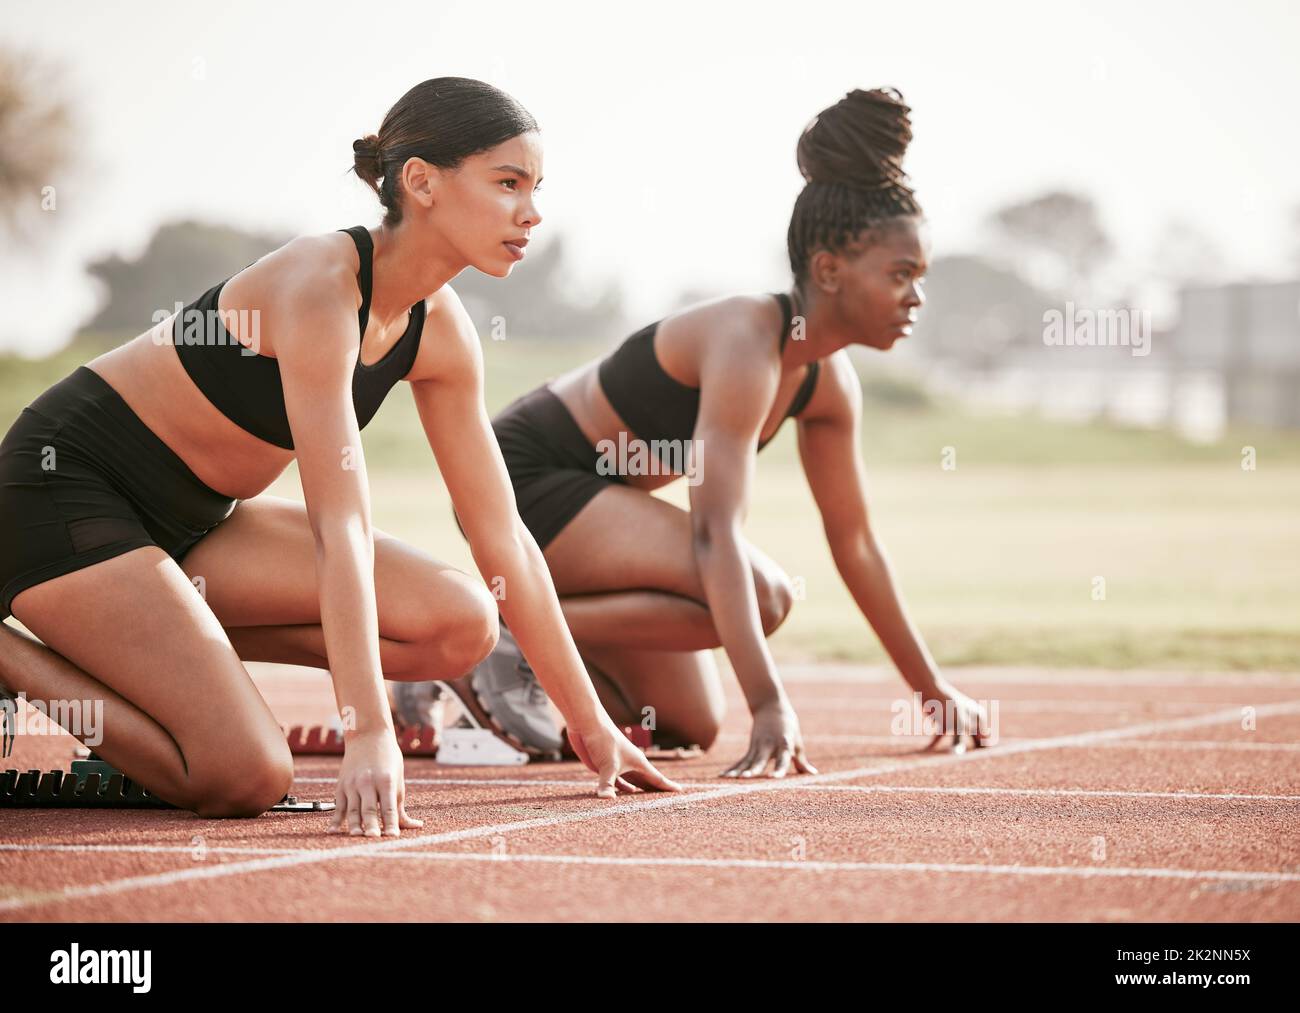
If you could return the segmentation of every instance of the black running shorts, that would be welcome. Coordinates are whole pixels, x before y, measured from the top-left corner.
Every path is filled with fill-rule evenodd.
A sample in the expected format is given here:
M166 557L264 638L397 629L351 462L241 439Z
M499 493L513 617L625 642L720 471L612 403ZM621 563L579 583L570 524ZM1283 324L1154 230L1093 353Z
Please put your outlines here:
M620 475L601 475L596 468L601 455L592 446L562 401L544 385L513 401L491 421L513 486L519 516L541 549L545 549L589 501L611 484L627 484Z
M94 371L82 365L23 409L0 445L0 619L10 616L13 598L29 587L143 546L156 545L178 562L199 539L232 513L237 501L211 489L137 416L114 389Z

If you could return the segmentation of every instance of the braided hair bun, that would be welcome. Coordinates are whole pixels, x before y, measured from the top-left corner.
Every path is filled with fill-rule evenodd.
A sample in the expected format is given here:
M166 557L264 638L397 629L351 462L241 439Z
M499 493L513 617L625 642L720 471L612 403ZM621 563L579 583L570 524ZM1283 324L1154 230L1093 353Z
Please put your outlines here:
M866 91L857 88L817 116L804 130L798 142L797 157L800 172L807 182L836 183L870 189L902 184L908 179L902 168L902 161L912 137L909 108L896 90L883 88Z
M868 90L855 89L821 113L803 130L797 146L797 165L806 182L793 211L787 238L792 270L798 285L806 281L810 259L817 250L841 251L890 219L922 214L901 164L912 137L910 110L897 90L890 88Z

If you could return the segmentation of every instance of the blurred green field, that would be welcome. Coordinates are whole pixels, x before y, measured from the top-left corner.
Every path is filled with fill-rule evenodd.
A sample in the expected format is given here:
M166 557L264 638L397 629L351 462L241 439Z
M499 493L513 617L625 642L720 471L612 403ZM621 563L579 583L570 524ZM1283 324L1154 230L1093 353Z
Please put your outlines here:
M989 419L926 397L913 384L882 373L880 357L862 360L866 406L863 433L873 523L889 554L914 619L940 663L1300 671L1300 434L1236 429L1215 445L1192 445L1171 435L1106 425L1078 426L1026 417ZM806 595L771 641L778 658L884 661L883 651L834 570L797 458L792 425L762 453L746 535L799 579ZM364 434L376 525L468 571L474 567L456 526L407 388L398 388ZM492 412L543 381L603 351L595 345L551 345L514 340L484 343L487 403ZM40 363L0 359L0 408L9 420L41 390L93 356L82 345ZM293 468L270 491L301 498ZM1241 447L1256 447L1257 470L1241 470ZM944 446L956 447L956 470L944 471L939 460ZM665 498L684 505L686 488L667 489ZM1105 600L1093 600L1095 577L1105 579Z

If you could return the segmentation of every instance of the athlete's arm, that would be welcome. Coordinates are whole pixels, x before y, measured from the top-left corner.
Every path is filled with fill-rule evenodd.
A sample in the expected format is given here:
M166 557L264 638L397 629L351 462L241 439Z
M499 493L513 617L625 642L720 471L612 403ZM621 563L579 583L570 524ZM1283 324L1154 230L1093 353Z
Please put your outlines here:
M381 819L384 833L397 836L401 827L421 824L405 815L402 757L396 743L383 684L374 578L374 551L366 471L352 397L352 377L359 349L356 270L328 247L306 241L300 256L284 262L264 290L275 294L264 299L267 331L274 333L286 410L292 433L308 518L315 543L321 622L331 677L344 727L345 751L330 828L340 828L346 819L351 832L379 836Z
M837 569L861 611L905 681L926 699L952 699L963 705L968 700L943 678L921 635L908 614L887 557L870 524L860 442L862 398L858 376L843 349L826 359L813 397L798 421L798 444L803 467L822 519L825 534Z
M776 760L773 776L784 776L792 761L800 771L811 770L804 757L796 720L765 639L749 559L740 535L750 499L759 433L780 382L777 361L753 354L752 321L736 318L736 333L711 333L703 348L700 370L701 401L695 432L698 481L689 488L694 555L713 623L739 681L754 720L749 752L723 776L761 776L771 758Z
M615 726L602 708L567 626L544 557L518 515L512 486L484 405L482 355L477 332L455 293L447 285L431 298L421 348L429 347L430 354L418 361L409 378L425 432L469 542L475 562L487 584L500 587L499 608L547 694L564 715L571 743L589 768L600 774L598 794L610 796L629 787L628 782L647 788L678 790L678 786L661 775Z

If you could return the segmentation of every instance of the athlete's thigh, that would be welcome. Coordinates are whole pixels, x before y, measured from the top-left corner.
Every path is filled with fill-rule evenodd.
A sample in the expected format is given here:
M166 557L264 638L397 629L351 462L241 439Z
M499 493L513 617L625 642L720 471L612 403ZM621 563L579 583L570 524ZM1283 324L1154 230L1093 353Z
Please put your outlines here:
M13 601L13 615L46 645L149 715L170 734L185 759L192 782L221 777L262 777L267 764L278 765L292 777L292 762L280 726L257 690L221 626L184 573L162 549L148 545L25 589Z
M695 559L690 512L640 490L612 484L590 500L543 552L559 594L586 594L629 589L658 589L703 601L705 596ZM778 564L747 540L743 540L758 587L785 580Z
M209 607L225 627L314 624L321 623L315 544L305 506L289 499L262 496L239 503L229 518L199 541L180 563L190 578L198 578ZM374 531L376 599L381 637L409 642L427 639L440 627L454 627L459 623L478 622L484 609L494 604L483 582L378 529Z

